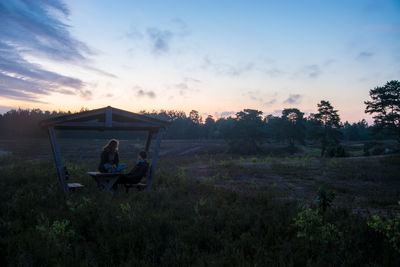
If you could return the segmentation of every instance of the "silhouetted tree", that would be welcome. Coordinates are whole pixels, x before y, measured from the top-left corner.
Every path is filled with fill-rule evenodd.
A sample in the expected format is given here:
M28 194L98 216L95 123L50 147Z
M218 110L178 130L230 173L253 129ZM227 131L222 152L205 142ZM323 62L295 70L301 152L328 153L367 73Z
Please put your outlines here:
M204 127L207 139L208 138L215 138L217 133L216 132L216 123L212 116L210 115L209 114L205 121Z
M338 110L334 110L332 106L329 101L322 100L318 105L317 103L318 109L318 113L313 116L315 120L319 122L322 127L322 131L320 133L320 139L322 148L321 152L321 156L324 156L327 146L337 146L339 143L339 137L342 133L338 130L340 126L340 118L338 114L337 115Z
M189 118L193 123L197 124L200 124L201 122L201 118L198 112L199 111L193 110L192 111L191 110L189 114Z
M391 80L393 81L388 82L383 86L374 88L370 90L369 94L372 100L370 101L365 101L366 106L365 113L374 114L373 117L378 130L386 130L396 135L400 143L400 82L396 80Z
M266 137L266 130L265 123L262 117L263 112L261 111L250 109L245 109L237 113L233 123L230 128L225 129L224 136L233 151L243 153L251 153L260 152L260 146L263 142Z
M341 129L341 130L343 134L343 139L348 141L367 140L371 138L370 133L370 128L367 123L365 119L362 119L362 120L356 123L354 123L350 124L350 123L346 121Z
M304 114L299 110L295 108L291 108L282 110L282 126L281 124L282 129L281 134L282 132L281 138L287 140L290 146L294 147L296 141L300 143L300 144L304 144L305 134L304 117L303 119Z

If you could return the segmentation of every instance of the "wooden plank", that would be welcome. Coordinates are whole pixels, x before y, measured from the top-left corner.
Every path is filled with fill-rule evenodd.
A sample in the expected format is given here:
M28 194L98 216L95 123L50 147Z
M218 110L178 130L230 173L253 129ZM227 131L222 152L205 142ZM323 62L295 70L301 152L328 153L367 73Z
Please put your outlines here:
M49 128L48 126L48 132L52 149L53 155L60 184L61 189L66 193L69 192L68 186L65 175L64 167L63 165L61 156L56 138L55 132L54 128L50 126Z
M147 131L154 130L152 131L157 131L160 127L149 124L141 123L125 123L113 122L112 127L106 128L104 123L100 122L63 122L65 123L61 123L54 126L56 129L65 129L88 130L130 130Z
M153 133L152 131L149 131L148 134L145 146L145 151L148 152L150 147L152 137Z
M118 176L122 173L110 173L94 172L87 172L87 174L93 177L113 177Z
M137 120L139 120L143 122L149 123L154 125L155 124L159 126L163 126L164 127L169 125L173 122L167 121L166 121L150 117L145 115L134 113L127 111L115 108L113 108L113 113L121 116Z
M40 124L43 128L43 126L48 126L57 124L63 122L65 122L73 120L86 118L95 116L100 115L105 113L104 108L100 108L102 109L97 109L89 111L82 112L74 114L61 116L59 117L49 119L41 121Z
M159 150L162 138L163 131L161 129L157 134L157 139L153 155L151 165L150 175L149 175L147 183L147 188L150 189L152 185L152 181L153 181L156 164L158 157Z
M106 108L105 121L105 127L110 128L112 127L112 110L111 106L109 106Z

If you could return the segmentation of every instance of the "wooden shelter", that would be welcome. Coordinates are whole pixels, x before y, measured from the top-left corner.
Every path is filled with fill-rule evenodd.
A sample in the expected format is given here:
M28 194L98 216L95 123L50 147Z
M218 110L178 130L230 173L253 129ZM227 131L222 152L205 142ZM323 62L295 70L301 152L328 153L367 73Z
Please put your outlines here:
M171 122L157 119L147 116L126 111L108 106L108 107L57 117L41 121L39 125L43 128L47 128L60 185L64 192L69 192L69 187L66 178L65 168L63 164L58 143L56 137L55 130L101 130L99 131L112 130L141 131L148 131L147 139L145 145L145 152L149 151L152 136L157 135L156 144L153 152L150 172L147 181L147 188L151 187L152 183L162 137L162 133Z

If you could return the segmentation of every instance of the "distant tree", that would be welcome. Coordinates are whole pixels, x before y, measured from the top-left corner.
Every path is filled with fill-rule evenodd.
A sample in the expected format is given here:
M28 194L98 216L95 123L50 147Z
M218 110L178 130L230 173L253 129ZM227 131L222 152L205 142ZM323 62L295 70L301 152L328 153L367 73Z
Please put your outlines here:
M374 114L373 119L374 117L376 128L381 131L386 130L396 135L399 142L400 142L400 82L396 80L391 80L393 81L388 82L383 86L374 88L370 90L369 94L372 100L370 101L365 101L366 106L365 113Z
M350 123L346 121L341 129L343 133L343 139L348 141L352 141L367 140L371 138L370 133L371 127L368 126L368 124L365 119L362 119L362 120L356 123L354 123L350 124Z
M193 110L191 111L190 111L189 115L189 119L194 123L196 124L200 124L201 120L201 118L198 112L199 111Z
M328 146L337 146L339 143L339 138L342 133L338 130L340 127L340 118L338 114L337 115L338 110L334 110L333 106L331 105L329 101L322 100L318 105L317 103L318 109L318 113L312 115L313 119L320 123L322 128L319 134L321 143L321 156L324 156L326 150Z
M282 118L271 114L269 114L264 118L264 122L266 125L266 135L267 139L273 140L276 141L283 141L282 136L282 128L283 130L282 123Z
M205 121L204 127L207 139L208 138L215 138L216 136L216 124L215 120L214 120L212 115L208 115Z
M294 147L296 141L301 144L304 144L305 134L304 117L303 119L304 114L299 110L295 108L290 108L282 110L281 131L281 138L287 140L290 146Z
M228 142L232 150L236 152L247 153L253 153L260 152L260 146L263 142L266 137L266 130L265 123L262 117L263 112L261 111L250 109L245 109L237 113L233 123L230 128L225 128L224 135L225 138Z

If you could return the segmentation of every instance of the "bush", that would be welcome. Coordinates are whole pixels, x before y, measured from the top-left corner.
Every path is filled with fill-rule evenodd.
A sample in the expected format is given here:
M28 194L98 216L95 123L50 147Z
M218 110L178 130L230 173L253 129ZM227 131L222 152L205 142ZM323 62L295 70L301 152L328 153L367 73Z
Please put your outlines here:
M347 156L347 155L344 148L341 144L334 144L336 145L331 145L327 146L325 154L328 157L343 157Z

